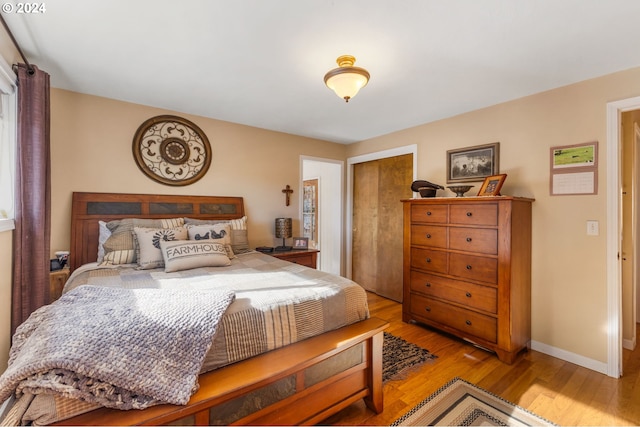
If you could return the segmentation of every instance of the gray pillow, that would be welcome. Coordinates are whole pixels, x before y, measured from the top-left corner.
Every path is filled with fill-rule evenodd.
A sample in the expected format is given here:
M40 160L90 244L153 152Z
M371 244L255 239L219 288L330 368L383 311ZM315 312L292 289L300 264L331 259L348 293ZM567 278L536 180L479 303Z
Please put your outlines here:
M133 227L158 228L176 228L184 225L184 218L153 219L126 218L126 219L110 221L106 225L111 234L104 244L104 256L101 265L106 265L129 264L137 261L133 231Z
M212 267L229 266L231 262L227 255L225 245L214 241L202 240L190 240L186 241L160 241L161 249L165 267L165 272L172 272L201 267Z

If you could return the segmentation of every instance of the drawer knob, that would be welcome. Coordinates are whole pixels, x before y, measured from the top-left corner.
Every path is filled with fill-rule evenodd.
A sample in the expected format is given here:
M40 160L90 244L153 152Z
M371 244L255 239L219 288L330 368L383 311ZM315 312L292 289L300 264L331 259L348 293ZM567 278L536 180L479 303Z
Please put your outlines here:
M426 260L427 263L430 263L431 262L431 258L427 257Z
M472 238L471 237L467 237L466 240L467 242L471 242L472 240Z
M472 266L470 265L466 265L466 269L469 270L473 269L472 268Z
M431 287L431 283L430 282L426 282L425 285L426 287L430 288Z
M466 297L470 298L472 295L470 292L466 292Z
M431 234L429 233L427 233L426 236L427 239L430 239L431 238Z
M472 212L467 212L466 215L467 217L471 217L472 216Z
M431 310L431 308L429 307L425 307L425 311L428 312L432 311Z
M431 211L427 211L426 214L427 216L431 216L432 212L431 214Z
M469 326L473 325L471 324L473 323L469 320L465 320L467 321L465 323Z

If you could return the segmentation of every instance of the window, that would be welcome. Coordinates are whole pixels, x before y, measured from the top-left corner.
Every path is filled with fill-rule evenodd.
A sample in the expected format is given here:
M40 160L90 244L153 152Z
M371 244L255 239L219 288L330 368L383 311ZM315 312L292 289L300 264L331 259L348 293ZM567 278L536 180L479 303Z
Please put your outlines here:
M10 230L14 228L14 210L15 174L16 130L17 126L16 105L16 77L11 68L4 59L0 56L0 231Z

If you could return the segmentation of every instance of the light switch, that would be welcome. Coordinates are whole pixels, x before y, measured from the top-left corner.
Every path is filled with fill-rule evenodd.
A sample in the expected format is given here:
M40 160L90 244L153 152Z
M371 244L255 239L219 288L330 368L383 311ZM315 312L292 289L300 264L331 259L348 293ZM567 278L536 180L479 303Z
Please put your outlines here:
M587 220L587 235L595 236L599 235L599 222L596 220Z

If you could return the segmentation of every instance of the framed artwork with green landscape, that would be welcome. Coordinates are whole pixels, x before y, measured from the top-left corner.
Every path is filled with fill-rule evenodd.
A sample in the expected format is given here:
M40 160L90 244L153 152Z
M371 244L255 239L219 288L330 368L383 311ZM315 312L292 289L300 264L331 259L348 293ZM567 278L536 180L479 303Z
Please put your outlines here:
M589 167L597 167L597 143L593 143L556 147L552 147L552 166L554 169L561 168Z
M586 143L562 146L551 147L550 154L550 195L590 195L597 194L598 188L598 176L597 172L598 154L598 141Z

